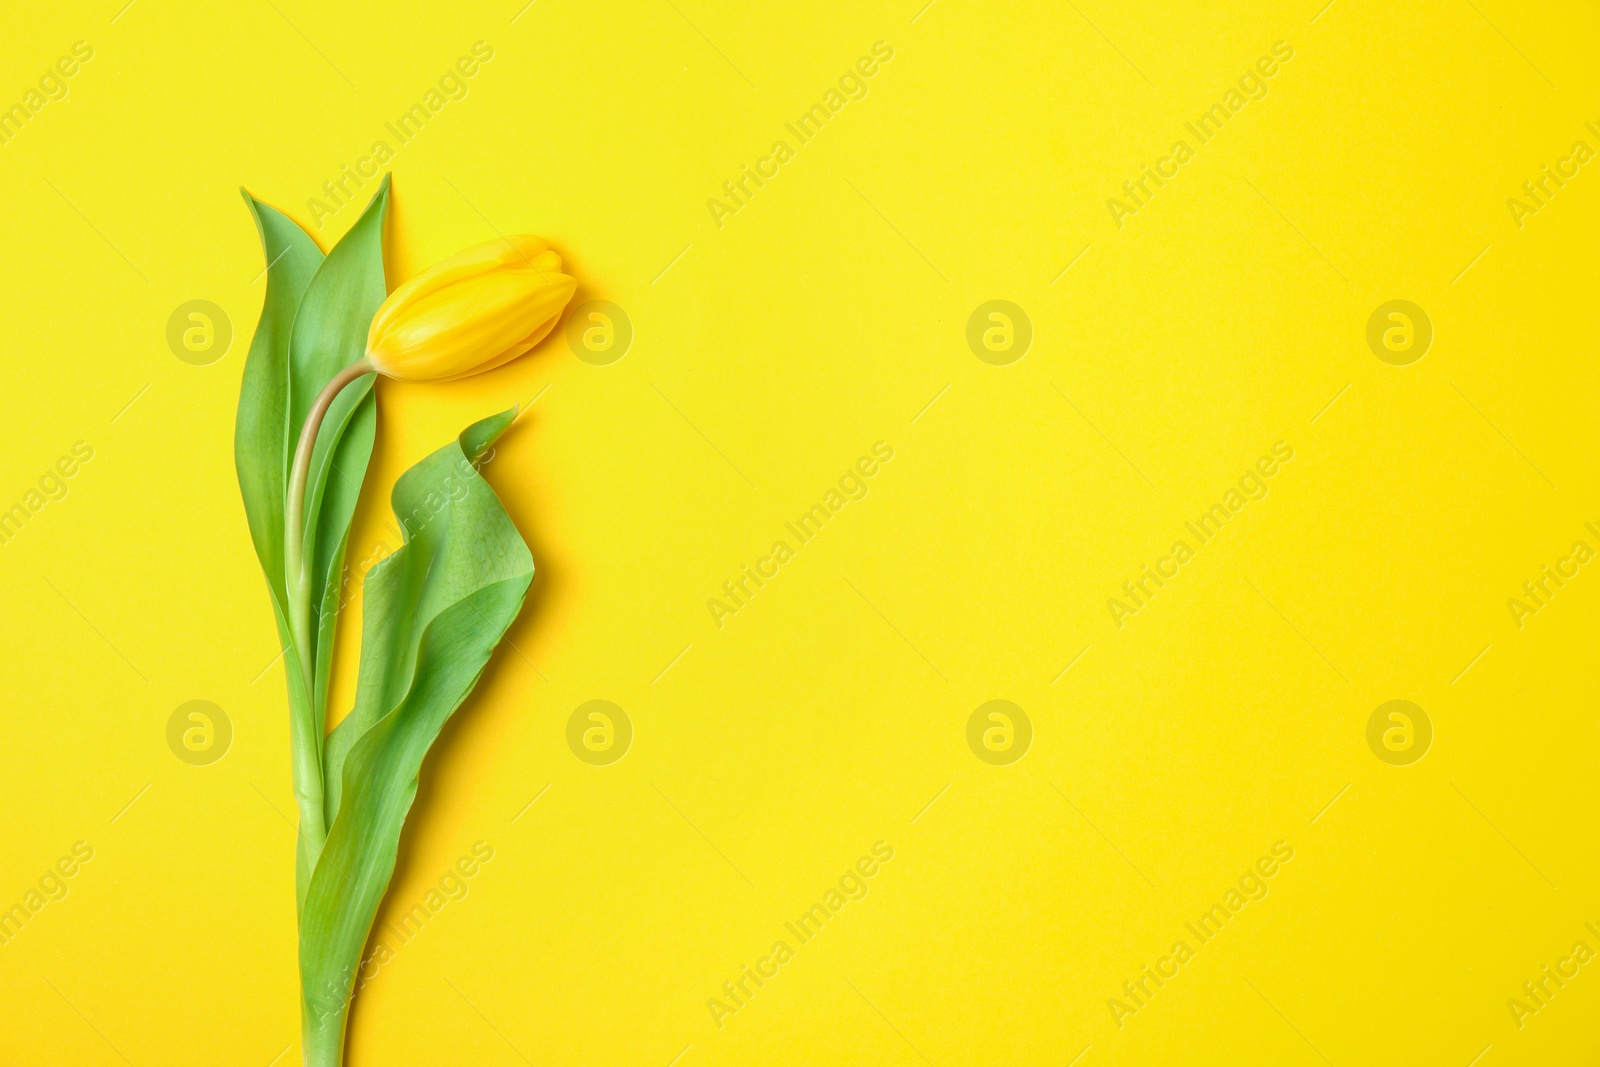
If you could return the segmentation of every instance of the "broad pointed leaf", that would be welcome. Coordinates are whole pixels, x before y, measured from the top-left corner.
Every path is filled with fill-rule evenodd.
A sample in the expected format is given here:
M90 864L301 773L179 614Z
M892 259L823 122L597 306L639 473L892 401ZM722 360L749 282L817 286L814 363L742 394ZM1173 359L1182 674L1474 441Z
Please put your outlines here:
M307 288L295 320L290 348L291 366L288 407L294 443L317 394L337 372L363 356L369 323L387 295L382 251L389 185L387 176L360 219L327 255ZM311 572L311 602L314 618L312 660L315 665L314 718L323 723L343 560L350 525L370 458L376 426L376 407L370 375L347 387L328 410L315 445L305 501L305 553Z
M251 534L280 619L286 610L283 568L285 489L288 456L292 448L288 427L289 351L291 332L303 294L324 257L316 244L293 220L244 192L260 235L266 267L266 292L260 319L244 366L236 424L235 449L236 467Z
M261 315L243 371L236 426L235 451L236 467L251 533L268 585L286 666L291 722L300 733L316 737L321 720L315 718L292 644L284 569L285 516L287 471L298 427L290 429L289 414L291 335L302 298L325 258L316 243L290 218L244 193L260 234L266 266L266 292ZM309 839L302 833L297 840L297 905L303 899L314 857ZM297 794L305 785L296 781Z
M393 873L401 830L416 794L421 763L447 720L471 691L499 641L520 610L533 575L532 557L502 505L473 465L514 418L515 408L477 423L400 477L391 500L407 539L401 548L367 572L360 671L354 709L328 739L327 756L329 835L309 887L301 917L301 971L308 1040L324 1044L341 1040L352 984L371 925Z

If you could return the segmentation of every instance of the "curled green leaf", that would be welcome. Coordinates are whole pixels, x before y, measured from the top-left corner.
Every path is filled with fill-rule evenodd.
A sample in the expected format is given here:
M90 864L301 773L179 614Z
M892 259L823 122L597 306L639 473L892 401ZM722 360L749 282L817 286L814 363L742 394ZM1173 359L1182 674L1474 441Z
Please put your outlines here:
M307 1064L337 1064L355 975L374 917L394 871L401 830L416 794L421 763L447 720L472 690L499 641L519 613L534 572L529 549L475 464L515 417L514 409L473 424L454 442L430 455L400 477L390 498L406 542L367 573L364 589L362 651L354 708L327 739L326 760L328 837L311 877L301 916L300 952Z

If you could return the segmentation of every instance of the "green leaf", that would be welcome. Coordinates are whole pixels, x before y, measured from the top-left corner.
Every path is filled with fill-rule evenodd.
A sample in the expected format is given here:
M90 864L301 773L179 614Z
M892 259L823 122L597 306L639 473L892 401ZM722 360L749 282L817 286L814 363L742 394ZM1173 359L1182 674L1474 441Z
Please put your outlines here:
M236 422L235 461L250 530L281 623L287 608L283 566L286 475L292 444L288 428L289 348L291 332L302 296L324 257L315 242L289 217L243 193L258 228L266 264L266 293L261 315L244 367Z
M305 291L294 323L291 343L288 409L294 432L289 452L318 393L337 372L363 356L370 322L387 295L383 258L383 233L390 186L387 175L360 219L328 254ZM314 719L325 722L325 707L344 554L351 522L371 455L376 425L376 404L370 375L347 387L331 405L316 440L305 499L305 555L311 570L311 604L315 618L312 657L315 666Z
M236 424L235 449L236 468L252 538L268 584L286 667L291 722L304 734L316 734L313 708L306 698L298 657L293 653L284 570L285 517L287 472L299 424L289 424L290 352L292 330L304 294L325 258L318 246L297 224L275 209L243 193L259 232L266 264L266 293L260 318L243 371ZM303 900L314 858L309 840L302 832L297 841L297 904Z
M300 953L307 1049L340 1048L354 978L374 917L394 871L401 830L416 794L421 764L446 721L473 689L494 649L520 610L533 575L532 556L500 502L473 465L517 414L515 408L477 423L400 477L391 502L406 542L368 572L365 584L360 672L354 708L328 739L325 772L330 829L325 848L313 874L301 916Z
M302 906L324 826L322 753L326 698L343 560L350 524L372 449L377 415L371 375L351 385L336 399L318 434L304 509L306 557L311 575L311 605L317 619L306 649L297 649L289 623L290 609L284 551L288 470L299 434L315 396L337 372L364 355L367 327L386 295L382 248L389 184L387 176L363 215L325 258L312 239L283 214L248 197L268 260L268 293L244 373L236 432L236 464L253 538L271 591L288 677L295 794L302 822L297 855L297 905ZM309 699L301 667L304 660L313 664Z

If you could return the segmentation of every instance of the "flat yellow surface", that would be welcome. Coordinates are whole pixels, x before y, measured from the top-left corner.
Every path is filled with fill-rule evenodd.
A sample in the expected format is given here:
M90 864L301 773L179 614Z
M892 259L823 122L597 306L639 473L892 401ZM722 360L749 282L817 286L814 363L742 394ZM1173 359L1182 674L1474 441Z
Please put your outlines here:
M1566 1065L1600 1054L1600 806L1596 802L1599 552L1600 16L1592 3L1340 0L1240 5L946 0L768 9L713 0L389 4L381 16L293 0L10 5L0 39L0 105L21 104L0 145L0 508L22 508L1 530L0 907L19 906L0 951L3 1063L292 1065L300 1056L285 681L233 471L232 428L242 361L263 300L263 261L238 185L295 216L328 248L375 189L374 144L392 153L391 286L464 246L516 231L549 236L591 299L621 307L633 334L623 358L579 360L563 328L530 357L476 380L380 390L380 437L351 542L352 571L399 543L385 503L395 476L479 416L534 401L485 472L531 546L539 572L523 618L430 760L352 1022L348 1062L365 1065L1107 1064ZM612 701L633 727L623 759L589 763L568 742L568 719L589 700ZM214 302L232 326L228 348L178 359L167 321L192 300ZM194 700L211 702L211 763L168 723ZM335 703L349 706L360 597L346 612ZM789 528L817 504L827 522L804 542ZM427 120L403 142L390 127L416 104Z

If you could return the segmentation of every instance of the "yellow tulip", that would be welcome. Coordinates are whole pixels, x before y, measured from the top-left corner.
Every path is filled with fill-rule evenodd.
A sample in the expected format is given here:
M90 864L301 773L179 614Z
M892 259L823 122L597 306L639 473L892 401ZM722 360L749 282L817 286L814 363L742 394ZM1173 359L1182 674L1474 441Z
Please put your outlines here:
M515 235L469 248L427 270L394 290L376 313L369 330L366 359L377 372L391 378L412 382L454 379L496 368L526 353L549 334L576 289L576 280L561 271L561 258L544 239L529 235Z
M417 382L455 379L498 367L526 353L550 333L576 289L575 279L561 272L561 260L544 239L529 235L516 235L471 247L429 269L397 288L381 305L369 328L366 355L333 375L316 398L300 431L287 490L284 565L290 599L289 622L301 649L310 649L309 575L304 557L302 515L311 459L319 428L334 399L347 385L375 371L392 379ZM312 663L301 664L304 677L311 678Z

